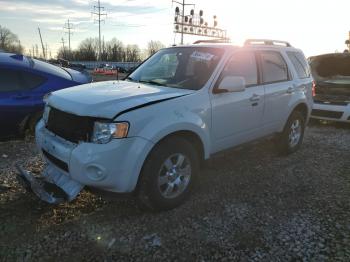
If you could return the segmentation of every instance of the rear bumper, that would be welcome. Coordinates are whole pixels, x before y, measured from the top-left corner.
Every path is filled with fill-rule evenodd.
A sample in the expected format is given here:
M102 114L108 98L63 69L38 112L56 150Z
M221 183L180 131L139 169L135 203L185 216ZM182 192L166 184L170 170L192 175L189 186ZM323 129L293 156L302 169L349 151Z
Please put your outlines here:
M336 105L328 104L314 103L313 108L311 115L311 118L318 119L334 121L342 122L346 122L350 123L350 103L347 105Z

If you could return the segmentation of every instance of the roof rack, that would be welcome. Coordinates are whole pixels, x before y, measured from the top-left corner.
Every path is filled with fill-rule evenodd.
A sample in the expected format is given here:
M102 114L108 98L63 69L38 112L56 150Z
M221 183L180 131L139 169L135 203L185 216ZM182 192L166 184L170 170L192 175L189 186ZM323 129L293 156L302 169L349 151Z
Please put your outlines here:
M292 47L290 43L286 41L275 40L265 39L247 39L244 44L245 46L250 45L260 45L258 44L267 45L285 45L287 47Z
M209 40L198 40L193 43L193 44L208 43L228 43L231 41L228 39L213 39Z

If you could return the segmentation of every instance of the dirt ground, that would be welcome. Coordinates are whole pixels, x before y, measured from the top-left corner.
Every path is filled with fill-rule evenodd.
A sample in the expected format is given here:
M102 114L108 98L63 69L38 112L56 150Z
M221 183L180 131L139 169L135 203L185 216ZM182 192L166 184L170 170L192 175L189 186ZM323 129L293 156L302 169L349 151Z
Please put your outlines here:
M0 261L219 261L350 261L350 127L345 125L325 124L312 124L307 130L304 143L300 151L288 157L282 157L278 155L271 141L265 141L240 149L232 150L214 158L211 164L202 168L197 186L190 199L181 207L167 212L157 213L141 211L132 199L105 200L85 190L73 203L52 206L41 202L30 194L23 191L16 181L14 164L19 163L36 174L41 173L42 163L33 140L4 142L0 144Z

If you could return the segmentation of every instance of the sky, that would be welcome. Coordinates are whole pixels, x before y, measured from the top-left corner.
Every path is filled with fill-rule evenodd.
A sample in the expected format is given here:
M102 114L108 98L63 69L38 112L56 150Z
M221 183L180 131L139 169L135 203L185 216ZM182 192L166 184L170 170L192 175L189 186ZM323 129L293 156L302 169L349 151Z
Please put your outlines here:
M205 18L211 25L213 15L217 15L219 27L227 30L229 36L234 44L242 45L246 38L263 38L283 40L289 41L292 45L302 49L307 56L338 51L342 52L346 47L344 43L349 36L350 26L350 0L234 0L230 1L218 0L186 0L186 3L194 3L196 12L203 9ZM71 45L72 49L76 48L83 39L90 37L98 37L98 24L94 21L94 17L91 13L96 2L91 0L0 0L0 25L8 28L20 38L22 44L27 50L37 43L40 47L40 40L37 28L40 27L44 43L47 44L53 55L57 52L58 48L62 46L61 39L64 38L68 43L68 37L63 28L69 18L74 27L71 39ZM101 25L102 35L106 41L115 37L125 44L137 44L142 48L146 48L148 40L159 40L167 46L180 42L180 36L173 33L174 12L176 4L169 0L101 0L101 6L105 7L106 16L104 21ZM185 43L191 43L199 37L185 36ZM186 10L188 15L192 7L188 6Z

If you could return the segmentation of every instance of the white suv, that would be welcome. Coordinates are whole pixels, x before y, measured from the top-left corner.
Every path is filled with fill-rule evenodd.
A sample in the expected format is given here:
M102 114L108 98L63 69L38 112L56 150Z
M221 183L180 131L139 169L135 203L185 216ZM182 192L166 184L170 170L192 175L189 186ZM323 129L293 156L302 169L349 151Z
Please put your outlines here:
M166 48L161 50L143 63L124 81L114 81L94 83L54 92L48 98L43 118L36 127L36 140L47 164L43 175L46 185L38 184L30 174L22 170L20 177L29 181L34 192L47 202L58 203L64 199L69 201L75 198L83 187L87 186L101 190L122 193L133 192L146 207L161 210L173 208L184 202L199 174L200 163L220 151L267 136L276 135L279 148L285 153L291 153L297 150L302 143L304 131L312 106L312 79L303 53L286 42L267 40L248 40L242 48L226 44L207 43Z

